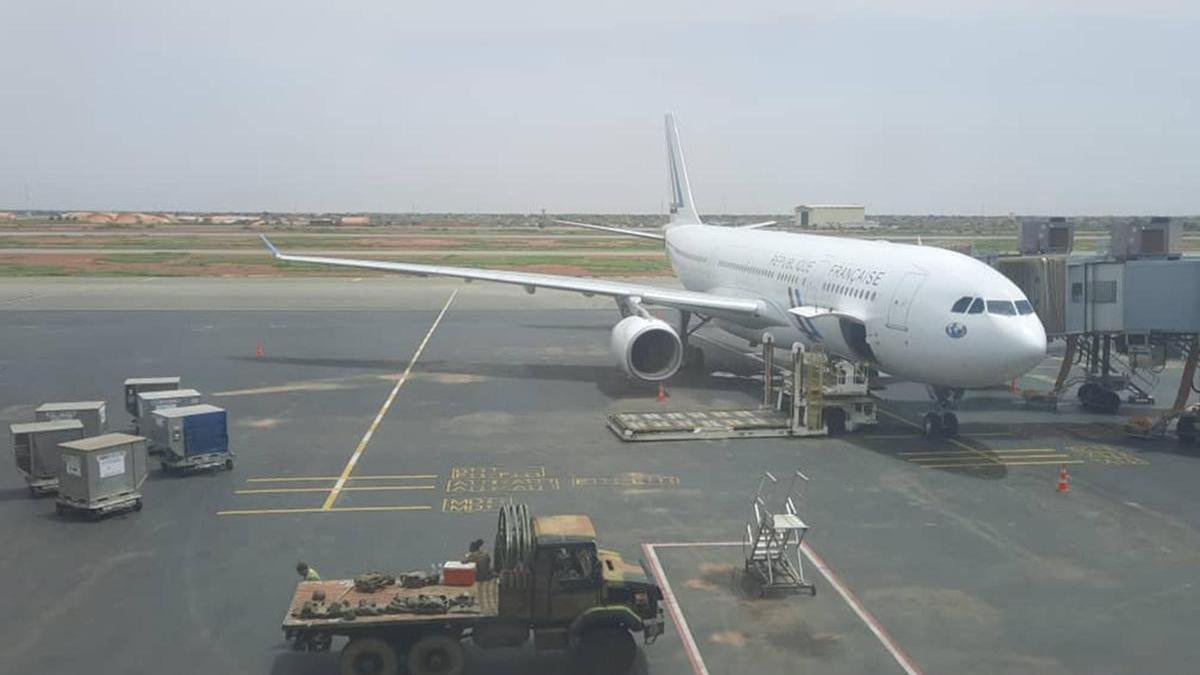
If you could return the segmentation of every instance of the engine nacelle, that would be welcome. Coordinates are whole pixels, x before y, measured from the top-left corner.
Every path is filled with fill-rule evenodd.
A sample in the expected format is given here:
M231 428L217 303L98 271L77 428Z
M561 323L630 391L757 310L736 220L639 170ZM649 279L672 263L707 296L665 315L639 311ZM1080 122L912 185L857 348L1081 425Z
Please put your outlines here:
M683 361L683 350L681 341L675 330L666 322L656 319L649 319L634 315L622 319L613 329L611 337L611 349L622 369L628 374L645 381L655 382L665 380L677 372Z

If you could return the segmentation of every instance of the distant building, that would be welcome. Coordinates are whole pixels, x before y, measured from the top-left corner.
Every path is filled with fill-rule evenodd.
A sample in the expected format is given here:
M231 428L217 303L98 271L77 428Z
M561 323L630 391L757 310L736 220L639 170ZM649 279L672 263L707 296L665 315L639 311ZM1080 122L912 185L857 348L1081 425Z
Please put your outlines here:
M826 204L824 205L800 205L795 208L795 225L801 229L829 227L866 227L874 224L868 222L865 217L865 207L861 205L838 205Z
M345 216L341 216L338 223L343 226L366 226L371 224L370 218L368 216L356 215L349 215Z

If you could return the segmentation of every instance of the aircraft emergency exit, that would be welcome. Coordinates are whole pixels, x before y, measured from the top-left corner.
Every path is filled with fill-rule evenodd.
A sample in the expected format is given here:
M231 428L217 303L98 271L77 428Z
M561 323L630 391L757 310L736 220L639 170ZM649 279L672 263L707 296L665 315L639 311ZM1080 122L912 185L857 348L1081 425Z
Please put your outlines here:
M807 346L818 345L834 356L873 363L889 375L929 385L938 406L923 419L927 435L956 435L959 421L950 408L964 389L992 386L1023 374L1041 362L1046 352L1046 334L1029 301L1011 281L989 266L971 257L940 248L878 241L762 230L771 223L733 227L704 224L695 207L674 119L667 114L666 129L671 200L669 221L660 232L637 231L589 223L557 222L660 241L685 290L607 280L473 268L282 254L263 236L265 245L280 260L489 281L523 286L531 292L544 288L613 297L621 316L611 334L611 347L620 367L632 377L652 382L668 379L686 363L703 364L703 353L687 339L701 325L709 323L754 344L767 332L782 349L798 341ZM648 313L649 305L679 310L679 325L672 325Z

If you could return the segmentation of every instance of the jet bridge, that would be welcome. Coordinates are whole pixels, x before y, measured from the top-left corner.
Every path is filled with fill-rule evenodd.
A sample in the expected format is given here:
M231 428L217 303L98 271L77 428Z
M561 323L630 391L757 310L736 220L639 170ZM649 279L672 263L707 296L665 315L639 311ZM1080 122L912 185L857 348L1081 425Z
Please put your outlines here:
M1066 345L1062 367L1051 390L1021 392L1027 403L1055 406L1063 395L1074 389L1082 407L1097 412L1115 414L1123 403L1152 405L1159 377L1170 357L1185 361L1184 378L1175 401L1167 411L1168 422L1182 414L1193 389L1200 321L1200 259L1182 256L1182 227L1168 218L1137 219L1114 227L1095 255L1082 255L1071 253L1073 231L1063 220L1022 224L1020 256L999 258L994 265L1019 286L1033 304L1050 338L1063 340Z

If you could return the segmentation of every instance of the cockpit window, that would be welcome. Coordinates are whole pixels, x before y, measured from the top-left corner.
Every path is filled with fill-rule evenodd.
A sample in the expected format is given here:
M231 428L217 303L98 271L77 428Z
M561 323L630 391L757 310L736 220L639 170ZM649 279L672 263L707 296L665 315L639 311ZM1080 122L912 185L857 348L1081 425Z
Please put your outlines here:
M969 314L976 314L983 313L984 309L984 301L980 298L974 298L974 299L968 311Z
M1015 303L1018 312L1022 315L1026 315L1034 313L1034 309L1030 302L1026 300L1020 300Z
M1016 311L1012 302L1005 300L991 300L986 302L988 314L993 314L1011 316L1016 316Z
M965 313L972 302L972 297L963 297L955 302L952 308L952 313Z

